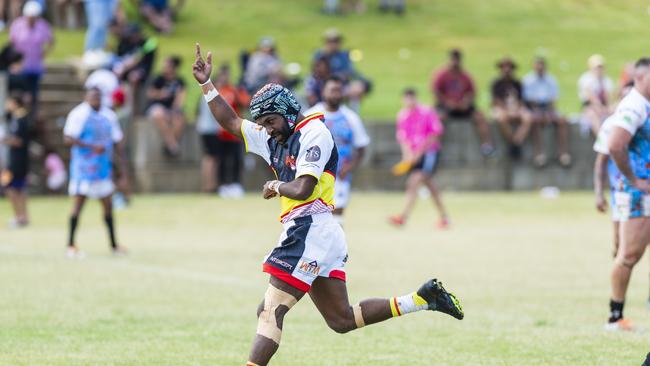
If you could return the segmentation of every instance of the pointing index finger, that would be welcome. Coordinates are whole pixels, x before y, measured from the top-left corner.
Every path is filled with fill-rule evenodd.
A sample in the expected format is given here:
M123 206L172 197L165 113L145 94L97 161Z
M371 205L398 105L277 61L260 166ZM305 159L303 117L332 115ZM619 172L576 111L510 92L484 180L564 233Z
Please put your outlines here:
M200 45L198 42L194 45L196 45L196 57L197 59L201 59L202 58L201 53Z

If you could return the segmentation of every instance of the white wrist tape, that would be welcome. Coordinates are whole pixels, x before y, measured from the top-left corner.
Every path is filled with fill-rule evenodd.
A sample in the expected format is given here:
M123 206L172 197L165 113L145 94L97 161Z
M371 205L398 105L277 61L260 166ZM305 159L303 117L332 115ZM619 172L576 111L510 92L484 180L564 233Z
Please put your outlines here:
M285 182L277 180L276 180L272 182L270 188L274 191L279 195L280 195L279 189L281 185L285 183Z
M215 99L219 94L215 87L213 88L203 95L203 96L206 102L207 103L208 103Z

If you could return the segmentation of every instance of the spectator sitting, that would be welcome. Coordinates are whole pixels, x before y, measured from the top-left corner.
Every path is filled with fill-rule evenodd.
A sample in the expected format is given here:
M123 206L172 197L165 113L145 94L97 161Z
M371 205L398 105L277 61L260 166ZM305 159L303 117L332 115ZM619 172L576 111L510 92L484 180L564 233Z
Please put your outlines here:
M588 59L589 70L582 74L578 81L578 93L582 106L583 115L585 117L594 136L596 136L602 122L611 112L609 106L610 96L613 91L613 83L611 79L605 75L605 60L601 55L595 54Z
M325 43L322 49L317 50L313 58L314 62L319 59L324 58L328 60L330 74L339 78L346 83L346 96L348 100L348 106L358 113L360 107L361 99L370 91L371 85L370 81L365 78L355 70L348 50L343 50L342 47L343 38L342 34L335 29L330 29L325 32Z
M481 144L480 149L482 156L489 156L495 151L491 139L488 126L485 117L475 106L475 99L476 95L473 81L470 75L462 69L462 55L461 51L457 49L452 49L449 54L450 61L449 65L438 71L435 75L432 82L432 89L436 99L436 109L443 120L447 120L451 118L471 118L475 125Z
M140 0L140 6L139 4L140 11L143 16L157 32L164 34L168 34L172 33L174 23L172 22L184 4L184 0L178 0L174 7L171 7L168 0Z
M304 86L307 102L310 107L322 101L322 90L325 83L330 74L328 60L323 57L313 61L311 74L305 80Z
M534 62L534 69L523 78L523 97L526 104L532 114L533 120L534 162L537 167L543 167L547 162L547 158L543 150L541 130L544 126L552 125L556 126L558 155L560 164L567 168L571 163L571 157L568 150L568 125L566 119L557 112L555 104L559 95L558 84L555 78L546 71L546 62L544 58L539 57Z
M381 0L380 2L380 6L379 8L382 13L387 13L391 11L393 11L398 15L402 15L405 11L405 0Z
M272 76L280 74L282 67L282 63L277 55L275 47L275 43L273 39L269 37L262 37L258 44L258 48L249 58L247 62L244 78L245 85L250 94L254 93L269 82Z
M500 77L493 81L491 88L493 112L495 118L504 137L510 148L509 152L511 157L517 159L521 157L521 147L530 132L532 125L532 116L525 107L522 100L522 86L519 80L515 79L514 72L517 66L511 58L504 58L496 65L500 71ZM517 128L513 130L513 124L518 124Z
M88 60L90 61L86 66L92 71L85 82L84 86L86 90L96 88L100 90L102 94L102 105L112 109L113 107L113 95L119 87L119 81L116 75L110 68L110 55L103 53L98 53Z
M23 15L14 21L11 25L9 34L9 38L14 48L23 55L23 63L22 73L31 97L32 105L36 102L41 78L44 71L44 58L51 48L54 41L51 28L48 22L41 17L43 6L37 1L31 0L26 2L23 8Z
M241 170L243 151L242 142L235 136L226 131L219 126L209 110L207 104L201 101L197 126L197 130L201 134L204 150L204 156L202 160L202 179L204 192L214 192L219 185L219 195L226 198L239 198L244 192L241 183ZM226 65L222 65L215 79L215 85L221 96L233 109L239 116L242 108L247 108L250 102L250 97L245 89L233 86L230 82L230 68ZM218 181L214 178L219 177Z
M5 109L10 115L8 134L4 137L0 138L0 144L5 144L9 146L9 156L7 169L3 170L0 175L0 183L5 190L14 210L15 216L9 223L10 227L16 228L28 225L27 202L27 178L29 171L29 138L30 134L28 117L29 113L27 104L22 93L14 93L9 96L5 104Z
M142 86L147 82L152 70L158 43L157 39L153 37L146 38L137 24L130 24L123 27L117 26L112 29L118 32L119 40L116 53L117 61L114 65L113 70L121 81L126 81L130 89L131 98L130 103L133 109L133 113L137 114L141 111L139 94Z
M183 107L186 93L184 80L178 75L178 69L181 63L181 59L177 56L173 56L166 59L163 65L162 73L155 78L148 90L149 107L147 112L148 116L153 122L159 131L164 141L164 154L170 156L178 156L180 153L180 142L186 122Z

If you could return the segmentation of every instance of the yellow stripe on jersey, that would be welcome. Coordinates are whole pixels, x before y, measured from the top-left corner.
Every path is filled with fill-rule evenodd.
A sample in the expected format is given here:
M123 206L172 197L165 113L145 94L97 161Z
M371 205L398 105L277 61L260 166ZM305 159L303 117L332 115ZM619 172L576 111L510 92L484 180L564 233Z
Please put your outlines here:
M333 173L334 172L326 171L319 177L321 178L313 176L318 179L318 182L309 198L305 200L294 200L287 197L281 197L281 221L293 211L313 204L319 204L317 201L321 200L320 204L333 207L334 205L334 193L335 177Z

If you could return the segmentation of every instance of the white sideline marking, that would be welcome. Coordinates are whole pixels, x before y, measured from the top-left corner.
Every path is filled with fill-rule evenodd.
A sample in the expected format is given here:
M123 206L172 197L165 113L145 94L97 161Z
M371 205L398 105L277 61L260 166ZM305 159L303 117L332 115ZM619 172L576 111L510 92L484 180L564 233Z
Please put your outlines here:
M195 281L224 285L242 286L251 288L256 287L253 281L227 275L216 274L208 272L196 271L178 267L169 267L135 262L129 260L129 257L114 258L88 257L88 256L80 261L95 260L100 259L102 263L105 263L111 266L124 267L146 273L161 275L165 275ZM11 255L16 255L43 258L53 258L51 256L41 252L28 251L6 246L6 244L0 244L0 253ZM76 259L65 259L62 251L60 258L67 261L76 261Z

